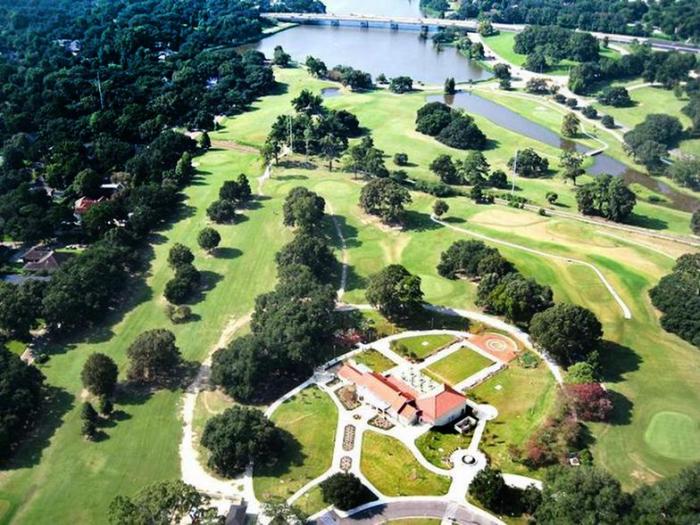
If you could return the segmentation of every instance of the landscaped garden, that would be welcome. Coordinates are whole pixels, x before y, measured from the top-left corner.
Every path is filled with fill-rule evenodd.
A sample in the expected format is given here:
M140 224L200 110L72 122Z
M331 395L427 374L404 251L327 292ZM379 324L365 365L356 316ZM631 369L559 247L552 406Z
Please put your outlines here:
M393 341L391 345L392 349L405 357L409 357L418 360L423 360L431 355L455 342L457 338L448 334L442 334L432 335L408 337Z
M429 471L419 464L411 452L397 439L376 432L368 431L363 435L362 448L361 470L371 483L386 496L441 495L447 493L450 481L448 477L439 475Z
M370 348L352 357L355 362L366 366L377 373L382 373L398 365L376 350Z
M458 350L432 364L424 370L427 374L441 382L447 383L451 385L455 385L483 369L494 364L493 361L466 347L463 347Z
M435 427L422 434L416 441L416 445L426 459L434 465L441 468L451 468L452 466L448 460L453 452L458 449L464 449L468 448L472 438L472 433L461 434L448 425L447 429Z
M254 486L257 497L263 500L268 500L278 497L288 498L310 481L322 474L331 466L338 416L336 406L326 393L315 387L310 387L283 403L272 415L272 419L278 427L286 431L286 443L280 454L277 464L269 468L256 468L254 475Z

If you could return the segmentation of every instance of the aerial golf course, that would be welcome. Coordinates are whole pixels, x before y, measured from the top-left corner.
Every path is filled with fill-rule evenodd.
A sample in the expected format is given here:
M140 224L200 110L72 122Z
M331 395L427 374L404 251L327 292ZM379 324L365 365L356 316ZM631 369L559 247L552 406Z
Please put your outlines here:
M700 457L700 386L697 375L700 359L697 349L661 328L646 291L673 268L675 258L694 249L683 244L610 229L598 225L497 205L478 205L463 196L448 198L450 209L444 220L459 229L449 229L429 218L435 197L413 191L404 229L388 228L362 211L357 204L363 181L337 169L330 171L322 159L288 156L272 167L270 179L257 181L265 169L255 149L261 147L276 116L290 112L290 101L304 88L316 91L338 85L315 79L300 68L275 69L280 93L260 99L251 112L223 120L221 130L211 133L213 149L195 159L197 180L187 188L176 218L154 235L149 273L143 282L133 283L133 300L123 305L108 322L78 342L52 347L49 363L41 367L48 383L63 390L51 403L52 415L41 420L41 430L13 459L13 469L0 472L0 522L54 523L53 513L81 523L99 523L114 495L128 493L151 482L179 477L182 432L180 388L115 398L119 420L104 430L105 438L87 447L79 438L80 370L88 354L99 350L123 365L129 343L144 330L168 326L175 334L183 357L197 367L210 353L247 330L246 319L258 295L271 289L276 281L274 255L293 235L282 223L283 199L294 186L306 186L326 199L326 213L337 218L347 245L348 281L343 301L365 304L366 278L390 263L399 263L421 278L426 302L476 311L474 283L440 278L435 269L441 253L456 240L482 236L525 275L553 288L556 301L576 303L593 311L603 324L605 345L600 351L605 384L614 396L615 410L611 423L588 423L594 462L616 476L627 490L675 473ZM383 90L357 93L343 92L324 101L329 108L351 110L390 159L396 152L409 154L408 176L422 181L436 178L427 167L439 153L463 154L414 131L415 111L425 103L426 92L395 95ZM518 445L553 406L554 382L544 366L524 370L515 365L479 386L474 395L498 408L501 420L490 428L485 448L497 465L512 467L506 451L511 440ZM323 471L330 457L334 437L322 432L309 435L313 418L333 419L335 406L314 390L279 410L272 418L299 441L303 459L285 472L256 475L256 494L289 495ZM550 160L551 176L534 180L517 179L517 193L544 207L546 192L557 192L561 210L575 212L576 206L571 184L557 176L560 150L498 127L477 115L476 120L493 145L484 152L492 168L504 169L515 150L533 146ZM167 263L168 249L177 241L191 248L207 283L201 298L192 308L197 321L173 326L166 317L163 290L172 273ZM257 197L237 224L217 227L222 237L219 252L209 256L195 244L196 233L209 222L204 210L214 201L222 183L245 172ZM658 233L688 234L689 213L639 200L635 213L641 223L653 216ZM541 103L523 98L507 99L485 84L475 90L558 132L562 114L540 110ZM400 475L373 462L381 472L366 472L389 492L400 492ZM386 449L403 454L377 434L364 442L370 457L381 457ZM631 319L624 319L618 303L594 272L580 261L596 266L631 311ZM426 491L445 492L444 481L429 471L418 475ZM613 156L622 156L618 142L601 134ZM208 415L207 406L198 402L195 417L202 425ZM332 238L339 260L342 243ZM328 236L334 236L334 227L327 218ZM298 425L297 418L305 417L308 424ZM553 259L527 250L558 256ZM290 484L281 489L279 478ZM312 501L309 510L321 510Z

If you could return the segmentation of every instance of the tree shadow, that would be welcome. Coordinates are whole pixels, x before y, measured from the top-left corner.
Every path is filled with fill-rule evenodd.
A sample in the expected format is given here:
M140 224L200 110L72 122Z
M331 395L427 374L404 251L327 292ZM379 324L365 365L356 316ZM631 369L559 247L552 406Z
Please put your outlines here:
M641 357L630 348L608 340L604 340L601 345L601 350L599 354L601 373L601 377L604 382L616 383L624 380L624 374L638 370L640 365L643 361Z
M634 404L631 400L621 393L614 390L609 389L608 393L613 404L613 409L608 422L609 424L618 426L625 425L629 425L631 422L632 412Z
M441 220L450 224L462 224L467 222L464 218L452 216L448 217L446 217L441 219Z
M277 165L281 167L287 169L295 169L316 170L319 166L315 163L307 160L303 160L283 159ZM304 180L308 178L308 177L301 175L287 175L289 176L274 177L278 180L287 180L285 177L289 178L288 180Z
M282 448L278 453L276 462L269 465L260 465L256 464L254 468L254 474L269 477L280 478L291 471L292 467L302 466L307 456L303 451L301 444L292 433L286 430L280 428L282 443Z
M423 213L412 210L406 210L403 215L403 220L404 226L407 230L418 231L428 231L440 229L441 227L438 223L434 222L427 213Z
M240 249L232 247L219 247L214 251L214 256L218 259L227 259L231 260L241 256L243 253Z
M44 386L45 396L42 404L36 416L35 424L22 439L21 443L7 460L0 463L0 470L10 470L22 468L30 468L39 464L41 460L43 450L50 445L51 438L62 424L64 415L73 408L75 398L63 389L52 386Z
M367 285L367 278L364 277L358 274L353 265L347 265L346 284L345 291L358 290L365 289Z
M284 175L282 176L278 176L274 177L275 180L284 181L306 180L308 180L309 177L305 175Z
M486 140L485 148L481 148L486 151L496 150L497 149L501 146L501 142L495 139L490 138Z
M667 228L668 224L667 222L661 219L654 217L643 216L636 213L632 213L627 220L626 223L632 225L650 229L655 230L663 230Z
M347 220L345 216L335 214L333 215L328 215L329 219L334 220L337 224L344 237L347 249L360 247L362 243L358 239L358 229L353 225L347 222ZM342 245L335 230L335 226L331 223L332 229L332 236L335 240L332 244L339 249Z
M215 288L218 282L222 281L223 276L215 272L204 270L199 272L200 274L200 286L188 299L184 304L193 305L198 303L205 299L207 293Z

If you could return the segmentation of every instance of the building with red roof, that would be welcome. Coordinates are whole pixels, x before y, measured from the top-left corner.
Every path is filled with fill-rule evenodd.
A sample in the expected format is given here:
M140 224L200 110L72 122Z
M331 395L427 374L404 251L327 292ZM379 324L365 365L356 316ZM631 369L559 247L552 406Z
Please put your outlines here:
M467 397L446 385L435 382L413 369L406 371L401 375L392 375L386 376L367 369L362 369L356 365L344 363L337 373L340 378L355 385L364 402L406 425L422 423L434 426L443 426L457 419L465 412L467 405Z

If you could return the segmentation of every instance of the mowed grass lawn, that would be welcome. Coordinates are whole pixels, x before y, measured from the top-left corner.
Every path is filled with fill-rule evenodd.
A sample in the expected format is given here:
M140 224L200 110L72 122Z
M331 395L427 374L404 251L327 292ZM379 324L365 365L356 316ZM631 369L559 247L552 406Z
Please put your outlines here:
M309 387L285 402L273 413L271 418L277 426L287 433L287 442L284 449L280 451L278 463L270 467L256 468L254 472L254 487L257 498L265 501L280 497L286 499L312 480L331 467L338 416L337 407L327 394L316 387Z
M457 341L454 336L447 334L430 334L430 335L402 338L391 342L391 346L394 351L405 356L415 356L418 360L423 360L439 350L448 346Z
M450 478L433 473L421 466L410 451L399 441L392 437L371 431L363 433L362 445L361 470L371 483L386 496L405 496L438 495L446 494L449 488Z
M493 361L470 349L463 347L431 365L426 369L429 374L440 381L454 385L468 378L483 369L495 363Z
M281 197L274 193L275 182L269 184L272 199L259 201L255 208L242 211L245 219L238 224L216 227L222 236L221 249L216 256L208 256L195 244L198 231L208 223L205 209L217 196L222 183L242 172L250 176L254 190L261 169L256 155L218 150L197 158L200 174L185 191L185 199L174 221L160 228L148 250L151 262L145 282L133 285L130 294L132 301L96 330L87 333L84 341L56 346L48 363L40 367L57 394L41 419L36 439L28 440L0 475L0 523L105 523L109 504L117 494L132 495L149 483L180 477L178 448L181 437L180 390L160 390L144 395L120 394L115 401L120 416L113 426L104 428L106 439L90 444L80 437L80 371L89 354L99 351L110 355L120 367L120 377L124 378L127 366L126 349L139 334L148 329L167 328L175 333L178 347L186 360L200 361L216 346L225 327L252 310L255 297L271 288L275 281L274 253L292 236L281 225ZM173 325L167 318L162 290L173 274L167 263L168 250L177 241L193 249L196 267L205 273L212 286L192 308L198 320L182 325Z
M503 31L496 35L483 38L487 45L498 55L506 61L517 66L524 66L527 56L514 52L515 37L517 33ZM576 61L568 60L561 60L558 64L543 73L553 75L566 75L571 67L578 64ZM611 58L619 57L619 53L612 49L601 48L600 55Z
M441 429L434 427L417 438L415 444L428 461L438 467L447 469L451 468L448 459L455 450L468 448L472 438L472 433L463 434L459 434L452 428Z
M511 460L508 450L509 443L521 446L544 419L554 403L556 389L554 380L543 362L536 368L523 368L514 361L506 368L473 389L467 390L466 395L475 399L479 402L490 404L498 409L498 417L487 424L480 446L490 457L492 464L503 471L540 477L540 473L531 471L522 465Z
M382 373L398 365L378 351L371 348L355 355L352 359L356 362L366 366L375 372Z
M653 416L644 436L645 441L657 452L665 456L683 460L695 461L700 460L700 422L691 418L685 414L671 411L660 411Z

